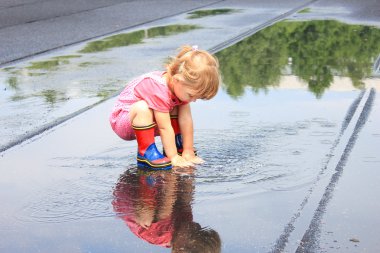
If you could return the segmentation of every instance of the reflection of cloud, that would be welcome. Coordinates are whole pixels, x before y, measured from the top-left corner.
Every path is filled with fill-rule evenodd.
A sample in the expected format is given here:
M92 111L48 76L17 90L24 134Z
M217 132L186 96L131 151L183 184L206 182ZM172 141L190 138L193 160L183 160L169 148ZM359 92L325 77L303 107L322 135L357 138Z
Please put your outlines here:
M161 36L168 36L186 32L191 30L200 28L199 26L193 25L169 25L165 26L152 27L148 29L140 30L128 33L123 33L110 36L103 38L103 39L90 42L79 52L82 53L93 53L106 51L115 48L144 43L144 39L149 38L155 38Z
M374 75L380 75L380 55L379 55L375 62L373 67Z
M278 86L278 88L285 89L307 89L307 83L298 77L294 75L283 75L285 76L281 76L280 82ZM334 76L333 81L330 86L328 90L334 91L345 92L349 91L358 90L357 89L353 84L350 78L346 77ZM379 91L380 89L380 78L367 78L363 80L364 86L366 88L372 88L372 87Z

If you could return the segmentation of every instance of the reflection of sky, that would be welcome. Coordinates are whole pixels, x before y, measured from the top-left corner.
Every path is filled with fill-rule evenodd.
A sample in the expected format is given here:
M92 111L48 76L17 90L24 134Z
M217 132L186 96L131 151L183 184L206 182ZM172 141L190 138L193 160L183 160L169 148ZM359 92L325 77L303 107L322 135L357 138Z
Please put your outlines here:
M212 104L206 101L197 101L193 106L197 116L202 118L194 123L198 127L208 129L214 126L217 128L231 126L230 117L231 112L235 111L242 112L250 112L250 121L257 122L290 121L301 120L310 117L321 104L331 104L329 110L340 110L345 107L339 104L343 101L351 101L359 91L345 92L327 92L323 98L318 99L311 93L304 89L281 89L273 88L253 95L250 89L246 89L245 95L237 100L233 99L226 93L222 91L212 100ZM286 111L284 105L292 105L292 112ZM332 114L334 118L339 116ZM209 110L215 113L208 113ZM203 107L208 108L203 111ZM208 117L212 117L211 121Z

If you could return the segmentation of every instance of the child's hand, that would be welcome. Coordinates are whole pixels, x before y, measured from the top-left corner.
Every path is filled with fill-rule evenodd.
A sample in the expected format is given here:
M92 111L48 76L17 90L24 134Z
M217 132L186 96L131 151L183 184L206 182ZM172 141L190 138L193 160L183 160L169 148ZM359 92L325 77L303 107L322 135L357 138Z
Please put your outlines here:
M173 166L176 167L190 167L194 165L192 162L188 161L181 156L177 155L175 155L171 160Z
M153 221L154 217L154 210L150 208L144 208L143 206L142 210L139 210L139 213L136 215L135 220L137 224L146 229L148 229L151 225Z
M182 157L186 159L188 161L194 164L201 164L205 162L203 159L198 156L196 156L193 150L184 150L182 154Z

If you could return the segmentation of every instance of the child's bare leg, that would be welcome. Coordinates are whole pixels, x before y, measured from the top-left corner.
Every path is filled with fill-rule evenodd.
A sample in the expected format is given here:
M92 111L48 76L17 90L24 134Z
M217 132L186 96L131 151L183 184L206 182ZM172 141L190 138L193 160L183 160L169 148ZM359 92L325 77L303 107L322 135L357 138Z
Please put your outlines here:
M132 105L130 112L130 119L133 126L145 126L149 125L153 123L153 112L149 107L147 103L143 100L140 100Z

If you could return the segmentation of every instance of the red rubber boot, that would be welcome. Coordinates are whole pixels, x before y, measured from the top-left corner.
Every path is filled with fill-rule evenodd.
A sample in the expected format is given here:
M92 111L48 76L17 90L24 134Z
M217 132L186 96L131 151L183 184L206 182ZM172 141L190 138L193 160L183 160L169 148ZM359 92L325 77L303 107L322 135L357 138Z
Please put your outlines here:
M182 136L178 120L178 115L172 115L170 116L171 120L171 124L173 128L175 136L175 142L177 150L177 154L180 155L182 155L183 149L183 145ZM194 154L197 155L196 149L195 151L194 149ZM165 152L163 149L163 153L165 156Z
M171 124L173 128L175 136L175 140L177 151L178 154L181 155L183 151L182 137L178 120L178 115L172 115L170 116L171 120Z
M170 159L160 153L157 148L155 144L154 136L155 128L156 124L154 122L153 124L146 126L139 127L133 126L135 133L138 145L137 159L137 163L138 167L143 167L155 170L167 170L172 168L172 165Z

